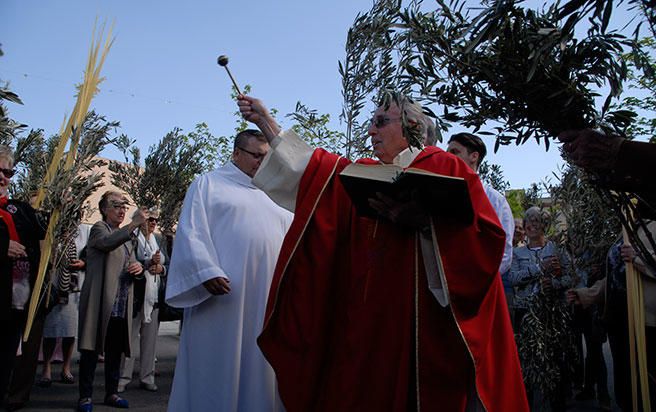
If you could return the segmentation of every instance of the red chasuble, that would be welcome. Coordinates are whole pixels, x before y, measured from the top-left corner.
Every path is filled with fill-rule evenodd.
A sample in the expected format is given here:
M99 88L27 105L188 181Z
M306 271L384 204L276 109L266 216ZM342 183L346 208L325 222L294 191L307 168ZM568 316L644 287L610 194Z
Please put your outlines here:
M257 342L276 373L281 397L288 411L464 411L469 397L478 397L488 411L528 411L520 367L498 268L503 254L505 235L476 175L464 162L438 148L427 147L410 166L441 174L463 177L467 180L475 216L474 224L467 226L436 218L435 228L447 283L450 305L442 308L428 288L418 234L385 221L358 217L337 176L349 161L320 149L315 151L300 183L295 218L282 246L270 292L263 331Z

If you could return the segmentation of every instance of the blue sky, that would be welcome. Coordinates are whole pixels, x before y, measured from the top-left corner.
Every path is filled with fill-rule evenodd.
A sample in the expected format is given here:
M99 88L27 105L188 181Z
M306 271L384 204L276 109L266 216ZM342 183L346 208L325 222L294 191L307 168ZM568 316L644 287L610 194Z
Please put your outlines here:
M253 85L252 93L283 114L292 112L297 101L333 116L335 128L342 129L337 119L342 103L337 61L343 58L347 31L358 13L369 9L372 1L302 1L298 0L237 2L233 1L188 1L1 0L0 9L3 23L0 29L0 42L5 55L0 58L0 79L11 82L9 87L23 99L24 106L9 104L10 117L35 128L43 128L48 135L57 132L65 114L70 113L74 104L74 84L80 82L96 17L115 23L114 33L116 40L103 69L106 79L91 106L99 113L122 123L121 131L136 140L143 151L175 126L189 132L197 122L206 122L214 135L232 135L235 124L235 104L230 98L230 83L225 71L216 64L217 55L226 54L230 57L230 68L239 83ZM489 160L502 166L506 178L514 189L525 187L548 176L562 163L555 147L546 152L532 141L520 147L502 147L497 154L491 154ZM121 158L116 149L109 149L103 155L113 158ZM494 142L490 140L488 146L491 152ZM290 124L283 119L283 126Z

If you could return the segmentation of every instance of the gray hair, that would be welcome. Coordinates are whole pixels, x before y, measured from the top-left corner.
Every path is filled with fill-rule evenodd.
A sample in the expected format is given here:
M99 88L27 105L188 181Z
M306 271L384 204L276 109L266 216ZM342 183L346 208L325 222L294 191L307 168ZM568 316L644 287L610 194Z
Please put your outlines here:
M436 127L434 122L425 113L423 106L402 93L395 91L386 90L382 94L382 98L379 107L384 107L386 111L392 103L396 104L399 108L402 116L402 122L403 134L408 142L409 146L420 149L424 144L429 145L434 145L436 141Z
M548 211L544 210L537 206L532 206L526 210L524 216L523 221L524 225L529 221L534 224L538 224L545 228L551 223L551 215Z
M0 145L0 159L4 159L10 163L13 168L15 160L13 153L13 151L8 146L4 145Z

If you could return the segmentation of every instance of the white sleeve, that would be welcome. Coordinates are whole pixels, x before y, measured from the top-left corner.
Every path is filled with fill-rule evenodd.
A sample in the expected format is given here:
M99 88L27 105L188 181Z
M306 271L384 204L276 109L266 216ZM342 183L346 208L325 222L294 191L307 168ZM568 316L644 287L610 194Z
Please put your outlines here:
M514 220L511 209L507 201L503 195L489 186L485 185L484 188L489 200L495 211L506 235L503 258L500 265L499 272L502 274L509 270L512 262L513 247L512 242L514 234Z
M313 153L313 149L292 130L288 130L283 132L270 143L272 148L264 159L253 180L253 184L262 190L277 204L293 213L294 212L300 181Z
M166 303L174 307L186 308L200 304L212 295L203 287L203 282L216 277L229 278L222 268L220 264L210 230L217 222L210 223L207 215L205 193L207 192L209 183L205 177L201 176L192 183L187 192L182 208L169 267L166 294Z
M500 273L504 273L510 269L512 259L513 247L512 242L514 234L514 219L509 205L505 198L501 198L503 199L497 212L498 213L500 222L506 234L504 252L499 271Z

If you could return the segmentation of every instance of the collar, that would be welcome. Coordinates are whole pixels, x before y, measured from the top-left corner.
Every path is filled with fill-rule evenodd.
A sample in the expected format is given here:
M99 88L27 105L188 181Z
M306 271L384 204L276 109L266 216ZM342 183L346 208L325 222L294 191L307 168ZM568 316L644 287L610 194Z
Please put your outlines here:
M404 169L410 166L410 165L422 151L421 149L413 148L408 147L401 152L393 159L392 163L399 166Z
M226 173L226 176L231 180L240 185L255 189L257 188L252 182L252 178L245 173L240 169L230 160L223 168Z

